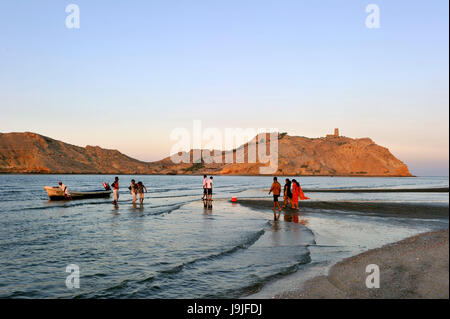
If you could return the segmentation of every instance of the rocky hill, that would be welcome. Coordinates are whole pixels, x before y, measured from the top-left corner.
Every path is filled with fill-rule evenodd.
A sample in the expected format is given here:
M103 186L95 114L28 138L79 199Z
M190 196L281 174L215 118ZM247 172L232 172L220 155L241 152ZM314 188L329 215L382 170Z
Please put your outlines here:
M151 169L149 164L129 157L116 150L110 150L92 146L81 147L72 145L33 133L14 133L0 134L0 173L40 173L97 174L141 174L152 173Z
M247 162L250 146L259 147L259 143L270 140L269 135L263 134L256 137L236 150L216 153L213 157L213 163L208 164L203 161L193 163L195 151L189 153L190 163L174 164L170 157L154 162L143 162L129 157L116 150L110 150L89 146L84 148L72 145L33 133L9 133L0 135L0 173L29 173L126 174L188 174L243 175L260 175L260 166L268 166L259 162L254 163L236 163L236 158L243 154L245 162ZM369 138L356 139L332 135L321 138L309 138L283 134L278 135L278 170L273 174L280 175L353 176L411 176L407 166L391 154L388 149L376 144ZM234 156L234 163L225 163L226 156Z

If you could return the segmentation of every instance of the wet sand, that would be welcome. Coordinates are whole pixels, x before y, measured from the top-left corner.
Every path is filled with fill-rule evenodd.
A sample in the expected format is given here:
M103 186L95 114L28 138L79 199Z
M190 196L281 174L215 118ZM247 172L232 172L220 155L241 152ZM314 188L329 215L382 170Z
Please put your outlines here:
M315 277L293 288L288 288L293 290L277 294L275 298L337 299L360 298L391 299L403 298L449 298L449 254L448 229L439 231L424 233L350 257L334 264L325 275ZM448 204L406 203L356 202L300 201L301 212L308 213L310 208L318 209L325 213L329 210L333 214L339 210L356 212L356 214L427 219L438 218L448 218L449 212ZM380 288L374 288L370 289L366 287L366 278L370 275L366 271L366 267L371 264L379 265L380 272ZM272 206L271 200L261 199L240 199L238 204L258 210L269 210ZM295 210L283 209L284 213L289 215Z
M449 229L440 231L421 234L406 239L399 242L365 252L337 263L330 270L328 276L320 276L308 281L297 291L286 292L275 297L280 298L325 298L330 299L353 298L381 298L385 299L398 298L404 299L417 298L449 298ZM380 272L380 288L368 289L365 283L367 275L365 267L370 264L375 264L379 266Z
M408 203L386 202L371 202L327 201L313 201L308 200L299 202L300 212L303 212L309 208L315 209L335 211L350 211L357 212L369 215L382 216L393 216L415 218L433 219L436 218L448 218L449 214L449 208L448 203L435 203L431 204L427 203ZM271 199L239 199L238 203L245 206L256 209L271 209L273 204ZM287 208L284 212L294 212L294 210ZM280 205L282 205L282 197L280 200Z

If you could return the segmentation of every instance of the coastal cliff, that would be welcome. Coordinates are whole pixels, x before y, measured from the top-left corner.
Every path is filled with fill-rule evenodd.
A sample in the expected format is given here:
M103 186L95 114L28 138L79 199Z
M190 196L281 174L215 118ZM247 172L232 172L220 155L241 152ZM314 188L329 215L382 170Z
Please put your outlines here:
M182 174L186 175L199 174L232 175L260 175L259 168L268 164L258 162L254 163L225 163L226 156L231 155L236 159L237 154L243 154L245 162L247 162L250 145L256 146L265 138L266 134L259 135L235 150L218 152L213 155L213 163L208 164L203 161L175 164L170 157L154 162L145 162L134 159L115 150L104 149L97 146L80 147L52 139L38 134L26 132L27 133L0 133L0 173L98 174ZM296 136L290 136L284 133L278 136L278 170L273 174L280 175L326 176L411 176L407 166L390 153L388 149L378 145L369 138L354 139L342 136L330 135L320 138L311 138ZM194 151L190 151L189 156L192 161ZM270 140L268 134L266 142Z

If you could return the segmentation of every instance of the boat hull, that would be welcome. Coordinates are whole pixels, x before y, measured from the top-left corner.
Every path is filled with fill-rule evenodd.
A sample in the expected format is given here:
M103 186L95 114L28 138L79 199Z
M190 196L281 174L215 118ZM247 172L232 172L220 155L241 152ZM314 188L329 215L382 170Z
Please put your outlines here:
M112 193L111 189L110 191L105 191L83 192L70 191L71 198L72 199L74 200L79 199L100 198L109 198ZM45 186L44 188L46 191L48 195L50 200L65 200L64 194L62 190L57 187L53 187Z

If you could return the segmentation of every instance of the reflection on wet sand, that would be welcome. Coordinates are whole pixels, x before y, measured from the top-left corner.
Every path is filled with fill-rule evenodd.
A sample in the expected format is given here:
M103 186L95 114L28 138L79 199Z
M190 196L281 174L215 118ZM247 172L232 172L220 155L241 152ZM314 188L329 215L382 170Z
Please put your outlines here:
M203 204L205 209L212 209L212 200L207 200L203 199Z
M303 226L307 226L308 224L308 222L304 215L303 215L299 213L285 213L284 216L284 221L287 222L291 222L303 225Z
M145 212L144 211L144 205L142 204L136 205L138 204L133 204L132 208L129 210L141 213Z

